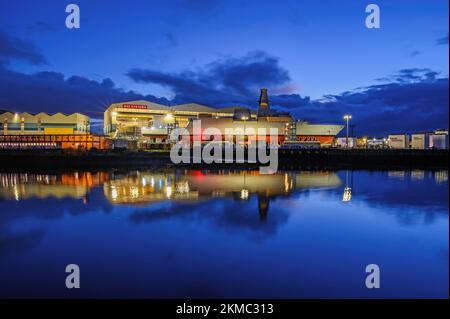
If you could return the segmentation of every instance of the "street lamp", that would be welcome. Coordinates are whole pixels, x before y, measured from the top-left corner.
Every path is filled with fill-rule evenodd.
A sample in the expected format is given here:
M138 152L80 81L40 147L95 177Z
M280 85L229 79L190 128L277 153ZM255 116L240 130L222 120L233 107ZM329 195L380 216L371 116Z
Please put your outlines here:
M350 147L349 146L348 140L349 136L349 121L352 117L352 116L347 114L346 116L345 114L343 118L346 120L346 148Z

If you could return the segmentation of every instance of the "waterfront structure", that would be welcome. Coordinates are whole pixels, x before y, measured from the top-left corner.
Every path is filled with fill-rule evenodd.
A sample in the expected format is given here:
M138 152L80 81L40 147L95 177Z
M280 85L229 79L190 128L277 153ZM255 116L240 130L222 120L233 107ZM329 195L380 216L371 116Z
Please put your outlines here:
M43 112L35 114L26 112L22 113L14 113L8 111L0 114L0 134L5 135L59 135L82 134L86 134L90 133L90 118L87 116L79 113L67 114L60 113L52 114L48 114Z
M110 149L111 141L103 136L92 134L63 134L39 135L35 134L33 135L0 135L0 149L69 149L82 150L101 149L101 150Z
M391 149L405 149L409 148L409 136L406 134L392 134L388 135L388 144Z
M257 111L239 106L220 108L215 108L195 103L171 106L167 106L142 100L111 104L104 113L104 133L109 137L115 140L121 139L138 141L138 146L149 145L161 143L169 143L172 132L176 132L176 128L187 128L193 136L193 120L200 119L203 128L210 127L218 128L224 137L224 128L236 128L251 129L265 128L268 135L270 128L276 128L278 132L278 144L288 143L313 144L319 144L323 147L332 146L335 136L343 129L343 125L312 124L302 120L295 120L288 112L281 112L271 109L266 89L261 89L258 107ZM203 134L200 139L205 140Z
M241 107L230 107L219 109L214 108L196 103L192 103L173 106L167 106L152 102L142 100L119 103L114 103L109 106L104 113L104 133L109 137L115 139L142 140L142 142L157 143L164 143L168 142L168 137L172 130L177 127L186 127L191 120L205 117L216 118L231 118L237 111L245 109ZM256 111L251 111L248 117L256 117Z
M411 149L428 149L429 147L430 137L430 133L417 133L411 135Z
M26 112L22 113L15 113L7 111L0 114L0 149L78 149L89 150L93 148L100 149L108 149L110 145L109 141L104 137L90 133L90 117L79 113L67 114L60 113L48 114L43 112L35 114Z
M356 148L357 146L357 138L355 137L339 137L335 139L334 147L335 146L339 148Z
M429 147L432 149L449 149L449 142L448 131L446 130L436 130L434 133L430 134L429 139Z

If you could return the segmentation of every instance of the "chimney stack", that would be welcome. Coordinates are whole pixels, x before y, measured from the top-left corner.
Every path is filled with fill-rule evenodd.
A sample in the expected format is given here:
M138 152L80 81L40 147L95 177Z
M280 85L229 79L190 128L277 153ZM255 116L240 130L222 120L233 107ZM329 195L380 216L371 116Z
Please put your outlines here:
M259 100L259 110L268 110L270 109L269 105L269 101L268 97L267 90L266 88L262 88Z

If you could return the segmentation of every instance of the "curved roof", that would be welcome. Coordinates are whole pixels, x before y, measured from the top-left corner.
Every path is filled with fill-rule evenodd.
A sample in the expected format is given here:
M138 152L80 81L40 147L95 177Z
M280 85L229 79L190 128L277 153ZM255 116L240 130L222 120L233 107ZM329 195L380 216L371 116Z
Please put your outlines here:
M172 107L172 110L177 111L185 111L198 112L213 113L217 112L217 109L207 106L196 103L187 103L189 104L184 104L176 105Z

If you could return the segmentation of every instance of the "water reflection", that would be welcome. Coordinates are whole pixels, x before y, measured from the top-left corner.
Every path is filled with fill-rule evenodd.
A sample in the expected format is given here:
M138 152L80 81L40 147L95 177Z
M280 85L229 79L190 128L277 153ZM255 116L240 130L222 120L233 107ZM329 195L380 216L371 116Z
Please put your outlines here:
M258 202L258 210L261 221L266 221L268 213L270 200L278 196L288 196L295 191L306 189L320 189L337 187L341 185L341 180L335 172L300 172L282 173L270 175L262 175L257 171L210 171L188 170L186 171L173 171L157 173L142 171L124 175L116 175L103 184L105 195L113 204L147 204L166 200L179 201L198 201L209 198L226 197L246 201L255 195Z
M147 170L114 170L103 172L67 172L56 174L0 173L0 297L71 297L60 281L65 264L79 262L91 275L80 293L81 297L251 297L375 297L428 297L448 295L448 241L448 171L388 171L289 171L271 175L261 175L256 171L220 170L151 169ZM364 265L375 262L385 269L384 281L390 288L374 292L363 288ZM237 292L236 284L246 282Z
M110 176L104 172L95 173L87 172L71 172L69 173L57 174L53 175L45 174L13 173L0 173L0 198L9 199L13 198L17 201L24 199L36 198L43 199L50 197L61 198L69 197L72 198L85 198L94 186L100 185L107 181Z

